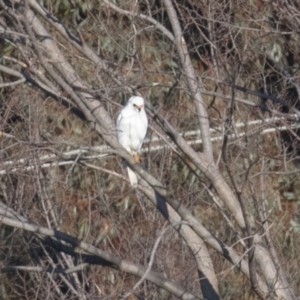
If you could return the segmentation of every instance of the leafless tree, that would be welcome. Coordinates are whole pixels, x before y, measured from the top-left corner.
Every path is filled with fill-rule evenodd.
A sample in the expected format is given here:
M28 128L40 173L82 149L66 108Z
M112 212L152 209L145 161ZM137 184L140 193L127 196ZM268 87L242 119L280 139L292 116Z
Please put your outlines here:
M72 1L0 0L1 72L0 129L1 138L0 189L2 294L4 298L90 299L295 299L299 290L298 249L300 181L298 177L300 89L298 79L300 7L287 1L201 1L197 0L89 1ZM150 126L144 146L142 164L138 164L116 141L114 115L132 94L141 95L146 99ZM122 166L122 159L140 176L139 185L132 190Z

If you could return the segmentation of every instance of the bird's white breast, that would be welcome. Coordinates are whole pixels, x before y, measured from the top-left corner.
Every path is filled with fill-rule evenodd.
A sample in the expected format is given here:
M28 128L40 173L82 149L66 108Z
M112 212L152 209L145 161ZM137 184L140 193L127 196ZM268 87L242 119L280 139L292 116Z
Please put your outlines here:
M117 133L118 139L121 145L129 151L131 150L135 151L139 151L142 145L144 139L146 135L148 123L147 117L143 108L139 113L139 111L130 107L124 107L120 113L117 120Z

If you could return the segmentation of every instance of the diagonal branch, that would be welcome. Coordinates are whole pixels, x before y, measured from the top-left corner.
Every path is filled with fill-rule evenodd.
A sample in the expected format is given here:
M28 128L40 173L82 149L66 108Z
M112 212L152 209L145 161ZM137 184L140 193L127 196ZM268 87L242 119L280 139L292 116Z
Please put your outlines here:
M0 84L0 88L11 86L12 86L23 83L27 80L26 79L21 73L10 68L6 67L2 65L0 65L0 71L4 72L20 79L9 83L2 83Z
M114 10L121 14L133 17L141 18L139 19L145 20L154 25L161 33L167 37L173 42L174 42L174 37L172 33L165 27L160 23L153 18L144 14L140 13L134 13L130 11L125 10L118 7L112 3L108 0L103 0L104 3Z
M208 114L205 105L204 101L200 92L200 88L202 87L202 82L196 76L188 51L187 47L176 12L171 0L163 0L171 23L175 38L175 45L178 53L180 57L181 64L184 71L190 92L192 96L198 117L203 143L203 151L209 161L209 163L213 161L213 153L209 129L210 128L209 123Z
M60 231L47 228L35 225L31 223L22 221L5 216L5 211L3 212L1 208L0 222L6 225L39 234L49 237L57 239L59 241L63 241L71 245L74 251L76 249L80 249L84 251L90 255L93 255L104 260L101 262L120 271L140 277L144 275L146 271L146 268L128 261L120 258L112 254L106 252L74 237ZM156 272L150 271L147 275L147 279L162 288L168 291L177 297L188 300L197 299L201 299L194 295L189 293L184 289L177 285L173 282L158 274Z

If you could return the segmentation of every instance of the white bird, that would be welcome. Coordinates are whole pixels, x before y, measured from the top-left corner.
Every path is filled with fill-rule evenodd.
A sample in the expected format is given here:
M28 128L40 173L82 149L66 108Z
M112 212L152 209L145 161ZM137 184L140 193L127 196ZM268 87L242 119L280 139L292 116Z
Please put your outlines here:
M132 96L128 101L126 105L120 112L117 118L116 124L117 130L117 138L119 142L134 158L137 163L141 162L140 161L140 157L138 153L141 148L143 142L147 132L148 125L148 121L146 113L144 107L144 98L137 96ZM138 184L138 179L137 175L133 170L126 166L129 179L132 186L134 187Z

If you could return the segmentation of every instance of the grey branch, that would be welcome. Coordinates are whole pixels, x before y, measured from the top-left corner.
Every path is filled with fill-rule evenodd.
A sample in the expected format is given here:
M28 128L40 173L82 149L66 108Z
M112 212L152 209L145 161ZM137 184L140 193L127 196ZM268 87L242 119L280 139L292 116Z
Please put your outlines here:
M10 68L6 67L2 65L0 65L0 71L2 71L15 77L19 78L21 79L12 82L6 83L0 83L0 88L11 86L12 86L23 83L27 80L26 79L21 73Z
M76 249L82 250L86 253L97 256L110 263L112 267L124 272L130 274L140 277L144 275L147 270L145 267L135 264L126 260L123 260L116 256L112 254L106 252L74 237L60 231L43 227L33 224L29 222L21 221L6 216L5 210L0 209L1 214L0 217L0 222L9 226L32 232L57 239L58 240L63 241L69 244ZM183 299L189 300L196 299L200 299L200 297L195 296L166 278L150 270L146 278L150 281L173 294L174 295Z

